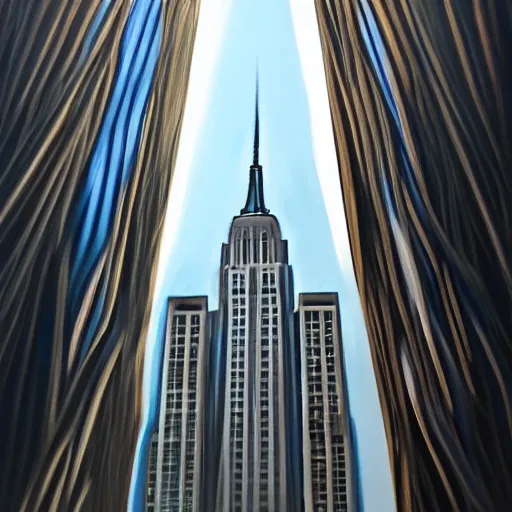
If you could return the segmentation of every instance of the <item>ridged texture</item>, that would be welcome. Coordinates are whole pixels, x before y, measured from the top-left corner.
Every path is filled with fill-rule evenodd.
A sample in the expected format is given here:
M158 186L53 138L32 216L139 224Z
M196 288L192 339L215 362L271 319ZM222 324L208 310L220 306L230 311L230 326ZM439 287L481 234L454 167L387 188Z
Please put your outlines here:
M509 510L512 499L512 278L511 213L512 206L511 111L512 61L509 52L512 35L512 2L497 0L367 0L316 0L317 11L345 208L357 281L364 311L385 424L398 511L475 511L488 512Z
M160 240L184 108L200 0L152 1L2 0L0 8L0 240L0 511L120 511L126 509L135 446L140 422L144 342L148 323Z

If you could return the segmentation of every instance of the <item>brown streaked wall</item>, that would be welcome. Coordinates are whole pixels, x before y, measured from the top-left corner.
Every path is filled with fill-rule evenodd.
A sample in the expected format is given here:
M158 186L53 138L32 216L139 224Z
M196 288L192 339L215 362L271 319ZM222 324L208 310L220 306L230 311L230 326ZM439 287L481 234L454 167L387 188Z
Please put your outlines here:
M511 229L512 187L510 136L512 125L511 98L512 68L509 50L512 37L512 8L509 1L368 0L367 5L382 37L391 94L399 116L396 121L361 34L361 0L316 0L316 6L342 187L354 265L365 316L386 431L398 509L402 511L462 510L471 511L507 510L512 502L512 351L510 340L512 317L512 233Z
M101 1L52 0L19 2L12 0L0 3L0 102L0 377L1 425L0 510L58 510L125 511L140 419L143 354L162 228L182 121L200 1L196 0L163 1L160 13L163 23L161 50L147 108L138 154L128 181L116 199L107 241L87 278L87 292L77 307L79 316L69 317L66 296L72 263L74 234L65 228L82 189L91 155L116 76L121 37L129 14L130 0L112 1L88 52L84 52L84 42ZM91 343L86 343L92 311L102 292L106 298L97 326L92 330ZM42 325L44 311L53 312L51 326Z

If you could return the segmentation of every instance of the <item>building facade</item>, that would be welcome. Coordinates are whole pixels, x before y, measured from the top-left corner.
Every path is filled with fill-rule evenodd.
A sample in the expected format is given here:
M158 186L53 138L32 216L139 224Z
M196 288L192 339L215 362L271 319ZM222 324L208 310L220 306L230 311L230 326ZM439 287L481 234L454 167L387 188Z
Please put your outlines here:
M355 510L355 491L352 480L352 468L351 437L346 380L344 374L340 324L337 293L321 293L319 294L299 294L298 321L300 335L301 373L303 461L303 474L304 504L305 512L345 512Z
M156 451L155 484L154 500L150 501L149 489L146 509L156 512L179 512L183 511L200 512L202 508L203 467L204 463L203 451L204 429L205 391L209 336L208 332L207 297L182 297L169 299L166 335L164 349L162 381L156 450L152 442L152 453ZM150 455L149 479L152 479L152 464L154 460Z

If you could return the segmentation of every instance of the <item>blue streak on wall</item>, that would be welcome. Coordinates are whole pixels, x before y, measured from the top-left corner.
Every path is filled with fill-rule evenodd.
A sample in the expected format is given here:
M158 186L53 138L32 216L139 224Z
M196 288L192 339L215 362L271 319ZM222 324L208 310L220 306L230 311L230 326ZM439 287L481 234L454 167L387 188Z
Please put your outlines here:
M75 318L89 282L91 273L108 241L117 204L122 199L135 162L147 103L160 48L162 31L161 16L161 4L159 0L135 0L123 35L116 79L112 95L95 148L82 197L73 220L73 230L78 232L73 258L69 292L71 318ZM98 324L104 304L106 290L102 289L89 324L85 342L81 349L82 359L86 353L92 336ZM98 24L104 14L106 2L97 17Z

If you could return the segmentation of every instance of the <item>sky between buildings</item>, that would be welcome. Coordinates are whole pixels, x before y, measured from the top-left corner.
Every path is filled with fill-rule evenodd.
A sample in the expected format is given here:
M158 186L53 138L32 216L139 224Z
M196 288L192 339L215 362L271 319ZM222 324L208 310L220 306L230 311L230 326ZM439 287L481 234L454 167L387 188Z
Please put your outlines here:
M295 293L333 291L339 293L343 340L351 413L356 431L360 486L365 512L391 512L395 509L385 437L370 353L352 267L337 171L334 145L313 2L278 0L203 0L198 29L185 117L164 236L146 356L143 427L139 441L128 510L142 510L145 488L146 449L155 418L159 383L158 367L162 349L166 302L168 295L208 295L210 310L217 309L221 244L226 241L231 220L245 204L252 152L256 66L259 70L260 110L260 162L263 166L266 207L280 220L283 236L289 242L289 260L294 272Z

